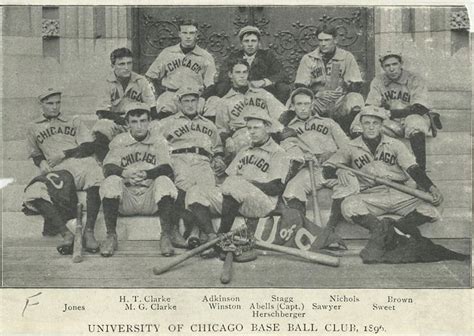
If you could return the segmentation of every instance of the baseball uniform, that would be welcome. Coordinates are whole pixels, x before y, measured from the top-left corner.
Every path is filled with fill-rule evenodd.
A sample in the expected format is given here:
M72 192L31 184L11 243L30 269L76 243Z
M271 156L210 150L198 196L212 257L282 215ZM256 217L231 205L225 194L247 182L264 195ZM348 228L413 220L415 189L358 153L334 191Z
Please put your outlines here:
M155 98L150 84L146 78L132 71L127 87L125 89L112 71L106 81L106 85L99 100L99 106L108 110L111 112L124 115L126 111L126 105L130 103L137 102L145 103L150 109L156 106ZM119 125L113 121L108 119L101 119L93 126L93 132L99 132L105 135L110 141L118 134L125 132L127 129L125 126Z
M269 196L250 182L254 181L264 183L279 179L285 184L290 166L290 159L282 147L281 147L270 138L263 146L255 147L251 146L240 151L225 172L229 175L220 188L214 188L214 190L200 190L196 188L192 188L188 194L188 204L197 203L210 208L213 213L221 214L222 206L223 195L230 195L241 204L239 211L241 215L250 218L266 217L276 207L278 200L278 196Z
M215 113L216 119L216 124L219 135L226 134L231 138L226 140L226 148L234 147L231 152L237 152L242 148L250 145L250 140L245 121L242 113L247 106L252 107L256 107L261 109L272 118L273 131L281 131L283 126L277 121L281 114L286 110L285 106L270 93L263 89L258 89L250 88L244 93L239 92L231 88L227 94L221 99L218 105L218 109Z
M80 119L76 118L66 117L61 114L54 118L46 118L43 116L31 124L27 132L27 140L29 155L31 158L43 155L47 161L52 157L67 150L78 147L80 144L93 141L91 133ZM67 158L58 164L51 167L55 170L68 170L73 176L77 190L85 190L94 186L98 186L103 179L102 171L94 157L86 157L84 158Z
M294 129L297 134L297 138L290 138L282 142L281 146L290 153L292 157L305 156L312 156L316 166L314 170L314 175L317 189L321 188L329 182L322 177L322 168L318 159L322 156L329 156L340 148L346 146L349 140L338 124L333 120L329 118L323 118L318 115L314 115L306 120L302 120L297 117L292 120L287 127ZM306 195L312 192L309 169L306 165L287 183L283 196L287 200L295 198L303 202L307 201ZM333 198L342 198L354 192L354 187L343 187L337 184L334 188Z
M186 191L193 185L208 186L214 187L216 183L214 173L211 167L211 159L217 154L223 152L222 144L215 125L209 120L198 114L192 120L181 112L174 114L158 122L154 122L154 131L163 136L169 144L171 152L171 160L175 175L175 184L180 189Z
M333 68L339 68L338 82L336 86L340 91L340 97L330 103L323 103L316 99L315 104L315 109L318 114L323 115L327 115L336 119L339 117L349 114L353 107L358 106L363 106L364 102L361 94L356 92L345 92L343 88L352 83L363 82L359 68L353 55L347 51L337 47L332 58L325 64L323 60L323 56L318 46L312 53L304 55L300 63L296 74L295 83L304 85L312 89L316 94L316 98L322 91L329 90L333 90L336 88L329 88Z
M337 163L343 164L366 173L400 183L405 183L408 179L407 169L416 164L415 157L401 141L382 135L381 141L373 155L361 137L354 139L346 146L338 150L325 164ZM434 206L415 197L390 188L384 185L378 185L372 180L361 177L357 177L360 187L360 193L345 198L341 206L343 216L348 220L355 216L371 214L377 216L389 213L405 216L414 210L434 220L439 219L439 213Z
M169 196L175 200L177 196L177 190L172 181L166 176L160 176L154 180L150 179L145 179L138 183L134 183L116 175L111 175L105 179L100 188L101 197L104 198L120 199L119 212L123 215L153 215L159 210L157 204L163 197ZM170 164L169 148L166 142L160 137L151 136L150 132L144 140L138 141L128 132L121 134L114 138L110 145L110 150L104 161L104 166L108 164L113 164L125 169L149 170L162 165Z
M390 79L386 74L381 74L373 79L370 86L370 90L365 103L366 105L383 106L389 109L402 109L414 104L419 104L429 109L428 96L428 92L426 84L418 75L403 69L399 79L395 80ZM404 129L405 138L410 138L411 135L417 132L421 132L425 134L429 134L430 124L429 116L424 115L413 114L401 119L397 119L401 124ZM351 132L361 132L360 117L356 117L351 127Z
M156 104L157 112L161 112L176 113L179 109L177 97L175 93L178 89L185 85L205 88L214 84L214 78L216 74L216 69L214 59L210 53L196 45L189 53L184 54L179 44L165 48L158 56L147 71L146 76L153 80L161 81L161 85L167 90L158 97Z

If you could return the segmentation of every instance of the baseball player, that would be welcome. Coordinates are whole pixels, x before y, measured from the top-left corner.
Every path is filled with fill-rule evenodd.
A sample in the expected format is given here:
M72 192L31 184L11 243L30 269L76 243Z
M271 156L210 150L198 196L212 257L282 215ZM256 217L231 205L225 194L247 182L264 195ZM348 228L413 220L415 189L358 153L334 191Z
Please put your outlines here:
M189 189L194 186L200 189L213 188L216 184L215 173L221 175L226 167L223 161L223 147L216 126L210 121L198 113L199 90L195 87L184 86L177 92L180 105L180 112L159 121L159 131L168 142L171 149L171 160L175 175L175 183L179 193L176 205L175 214L182 216L187 228L194 226L194 219L189 212L185 210L185 202ZM193 247L201 242L197 238L198 232L194 231L184 246ZM177 223L179 218L175 218L175 227Z
M315 94L314 110L321 116L329 116L339 123L342 129L348 134L353 119L360 112L360 108L364 105L364 101L361 92L363 82L359 68L353 55L349 52L341 48L337 47L337 31L336 27L325 25L321 25L317 30L316 34L320 45L312 52L303 56L299 65L295 80L295 86L304 86L312 89Z
M261 33L257 27L251 26L246 26L240 30L238 35L242 49L232 53L224 62L220 71L216 87L217 95L221 97L225 95L231 88L233 83L229 80L228 73L232 71L235 60L245 60L249 65L249 74L250 86L253 88L263 88L272 94L282 103L286 103L290 92L290 87L288 84L288 77L280 61L272 50L259 48Z
M86 250L93 253L97 252L99 247L94 235L94 228L100 206L99 186L103 178L102 171L93 155L95 146L91 133L83 123L77 118L66 116L61 113L61 91L53 88L46 88L38 98L42 115L29 126L27 133L27 144L29 152L29 156L42 173L49 177L48 173L61 170L65 170L72 174L76 190L85 190L87 194L87 218L84 236L84 246ZM27 187L25 191L25 204L31 203L36 210L45 218L55 217L55 212L48 189L47 184L38 182ZM62 254L71 254L74 238L71 232L62 225L60 231L63 237L63 241L58 247L58 251ZM60 186L61 182L51 175L53 183Z
M371 83L370 90L366 101L366 105L372 105L386 108L389 112L389 118L384 123L384 127L389 135L408 138L415 156L418 164L422 169L426 169L426 154L425 135L429 134L430 126L428 95L427 87L424 81L418 75L403 69L403 64L402 57L400 53L388 51L381 55L379 60L384 73L374 78ZM355 136L362 131L359 118L355 118L350 130Z
M154 84L157 95L158 93L157 106L157 111L161 118L168 115L176 113L179 109L179 105L176 93L182 86L189 86L198 87L205 91L212 91L216 70L214 58L210 53L196 45L198 32L196 23L188 20L180 23L179 30L180 44L165 48L151 65L146 73L146 77Z
M220 188L208 189L192 188L188 193L187 203L190 210L196 215L200 227L213 238L215 234L210 219L212 213L221 215L221 224L218 232L228 232L231 228L235 218L239 214L248 218L256 218L265 217L276 208L279 196L283 193L284 188L290 168L290 159L283 148L276 144L270 136L272 119L262 109L252 106L247 106L244 113L247 127L251 138L251 145L241 150L226 170L228 176Z
M106 148L109 143L116 135L127 131L124 118L126 105L135 102L142 102L149 106L152 115L156 115L156 104L154 95L150 84L146 78L132 71L133 61L133 53L127 48L117 48L110 54L110 58L112 70L109 76L106 80L106 85L100 97L96 111L99 119L93 128L94 135ZM102 161L107 151L106 149L99 159Z
M249 68L248 63L244 60L235 59L229 66L229 70L228 75L232 83L232 87L220 101L215 112L216 118L215 122L222 141L225 145L226 153L226 160L230 158L229 162L241 148L250 145L250 136L246 126L242 113L246 106L252 106L261 109L273 119L273 132L281 131L283 127L277 121L280 116L285 110L285 106L270 93L263 89L249 87L249 83L248 79L249 73Z
M382 124L387 117L384 109L373 106L364 106L361 113L362 136L350 141L348 145L340 149L325 163L324 178L333 178L337 177L340 184L346 185L348 178L353 178L353 174L343 169L337 169L330 164L335 163L343 164L375 176L382 177L400 183L406 182L409 176L422 188L433 196L433 204L437 206L444 200L442 194L416 162L414 157L408 149L401 141L382 135ZM439 213L434 206L415 197L390 188L384 185L377 185L373 180L357 177L360 188L360 193L346 197L341 206L342 215L349 221L353 222L369 230L372 234L372 238L366 249L361 253L367 258L381 248L380 243L375 239L383 226L377 217L389 213L403 216L394 225L403 232L415 236L419 233L416 227L424 223L434 221L439 218Z
M304 216L306 212L307 195L312 192L309 169L305 162L312 161L315 163L314 176L317 188L327 187L334 188L333 199L339 199L357 191L354 187L343 187L334 180L327 180L323 178L321 165L339 149L347 145L349 139L337 123L333 119L321 117L317 114L312 115L311 109L314 98L313 92L307 88L299 88L292 92L290 99L292 107L296 113L296 117L290 122L288 126L296 131L297 137L291 137L281 143L281 145L295 160L299 160L303 159L302 168L293 178L288 181L283 196L288 206L295 209L299 210Z
M177 196L177 190L172 181L174 177L170 162L169 149L167 143L160 137L153 137L149 131L150 117L149 105L142 103L130 103L127 108L126 119L130 131L121 134L114 138L110 145L110 150L104 161L103 167L106 178L101 186L100 191L102 199L107 236L100 248L101 255L105 257L111 257L118 246L116 229L118 213L128 216L135 215L154 215L158 213L160 220L161 228L160 249L163 256L172 256L174 252L170 241L171 227L171 216L174 202Z

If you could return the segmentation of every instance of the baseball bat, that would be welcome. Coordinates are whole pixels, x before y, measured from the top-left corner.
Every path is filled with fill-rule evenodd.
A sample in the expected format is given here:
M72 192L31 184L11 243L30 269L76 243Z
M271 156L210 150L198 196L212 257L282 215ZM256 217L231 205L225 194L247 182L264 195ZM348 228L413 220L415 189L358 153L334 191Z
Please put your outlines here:
M331 163L338 168L347 170L355 174L372 180L376 182L390 187L397 190L413 196L430 203L433 203L433 199L432 195L426 192L407 186L391 181L387 179L375 176L346 166L341 164L335 163Z
M223 284L227 284L231 281L232 277L232 269L234 253L230 251L226 253L226 257L224 263L222 273L220 279L221 283Z
M314 175L314 160L309 160L308 163L310 176L310 180L312 192L312 203L313 207L312 207L314 223L318 226L322 227L322 220L319 206L317 196L317 190L316 183Z
M256 239L255 245L258 247L283 253L299 257L309 261L326 265L335 267L339 267L339 258L334 256L327 255L319 253L293 248L267 243Z
M170 262L162 266L157 266L153 268L153 272L155 275L159 275L168 271L175 266L196 255L204 251L218 243L223 240L229 238L243 230L246 227L241 227L241 228L234 230L219 236L216 238L204 244L199 246L194 249L172 258Z
M78 263L82 262L83 259L82 254L82 248L83 248L82 244L83 222L82 224L83 211L83 207L82 203L78 203L77 206L77 212L76 225L74 237L73 253L72 258L72 262L74 263Z

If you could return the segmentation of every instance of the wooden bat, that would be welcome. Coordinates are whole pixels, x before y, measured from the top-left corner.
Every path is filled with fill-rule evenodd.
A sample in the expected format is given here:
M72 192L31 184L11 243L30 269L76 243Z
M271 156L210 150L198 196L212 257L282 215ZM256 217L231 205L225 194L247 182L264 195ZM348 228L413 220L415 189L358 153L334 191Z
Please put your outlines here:
M228 251L226 255L220 280L222 284L227 284L231 281L232 277L232 269L234 253L230 251Z
M83 261L82 252L83 245L82 247L83 229L82 217L83 215L83 207L82 203L78 203L77 206L77 213L76 224L74 240L73 250L72 261L74 263L79 263Z
M170 262L162 266L157 266L153 268L153 272L155 275L159 275L168 271L175 266L196 255L204 251L225 239L227 239L245 229L245 227L241 227L237 229L221 235L214 239L194 249L172 258Z
M316 183L314 175L314 161L309 159L308 163L310 176L310 180L312 192L312 205L313 217L314 223L318 226L322 227L322 220L319 206L317 196L317 190Z
M319 253L307 251L302 250L268 243L258 240L256 240L255 245L258 247L283 253L299 257L309 261L326 265L335 267L339 267L339 258L334 256L327 255Z
M413 196L430 203L433 203L433 199L432 195L428 193L421 190L417 189L395 182L391 181L387 179L375 176L346 166L342 164L331 163L338 168L347 170L355 174L372 180L376 182L390 187L397 190Z

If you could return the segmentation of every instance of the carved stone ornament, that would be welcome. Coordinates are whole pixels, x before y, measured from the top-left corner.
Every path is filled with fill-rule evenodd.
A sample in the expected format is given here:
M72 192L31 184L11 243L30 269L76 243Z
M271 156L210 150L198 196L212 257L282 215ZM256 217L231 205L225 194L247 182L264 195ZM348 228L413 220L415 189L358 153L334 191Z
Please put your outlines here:
M45 39L59 37L59 20L55 19L43 19L42 24L42 35L43 39Z
M463 10L456 12L452 12L449 19L449 25L452 30L453 30L469 29L470 24L467 10Z

